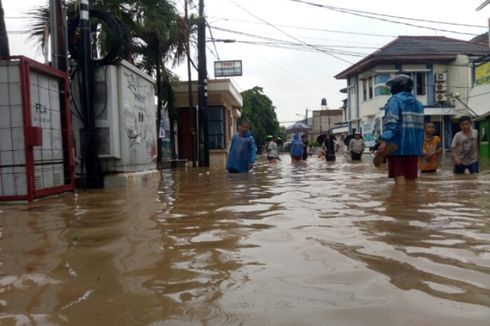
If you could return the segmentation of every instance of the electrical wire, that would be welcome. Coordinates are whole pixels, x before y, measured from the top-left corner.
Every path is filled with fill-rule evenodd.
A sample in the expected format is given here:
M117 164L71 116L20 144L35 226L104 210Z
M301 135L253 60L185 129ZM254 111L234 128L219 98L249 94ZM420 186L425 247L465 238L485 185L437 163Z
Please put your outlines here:
M216 57L218 61L221 61L219 57L218 51L215 40L213 36L213 35L211 27L208 22L206 18L205 20L205 23L208 28L213 45L216 52Z
M342 10L363 14L373 15L378 16L398 19L414 21L431 23L445 25L465 27L480 28L488 28L487 26L458 23L452 22L442 21L438 21L425 19L402 16L391 15L380 13L364 11L346 8L332 6L326 5L321 5L321 6L329 9ZM288 0L290 1L308 4L313 5L314 3L302 0Z
M318 51L312 49L307 47L305 47L301 44L292 44L288 45L280 43L268 42L261 42L247 41L235 40L234 43L262 46L280 49L284 49L298 51L310 52L317 53ZM340 50L336 50L330 49L329 52L334 53L341 55L356 57L360 57L363 58L370 54L369 53L353 52L349 52ZM320 49L323 47L320 45L315 46Z
M378 37L391 38L396 38L398 35L379 34L358 32L344 31L327 29L310 27L292 25L280 24L273 24L276 26L294 29L306 30L323 32L336 33L353 35L368 36ZM219 20L223 20L233 22L239 22L250 24L255 24L268 25L261 22L257 22L245 20L214 17L215 21L213 23L217 22Z
M305 45L317 50L318 51L326 54L336 59L344 62L349 64L353 64L353 63L338 56L322 49L319 49L312 45L299 39L292 35L282 30L273 24L263 19L252 13L232 0L228 0L242 10L248 14L261 21L285 35L301 43L305 44Z
M284 46L298 46L299 43L294 43L289 41L258 35L237 31L224 28L218 27L213 26L212 28L218 30L231 33L254 38L261 39L267 41L275 42ZM324 53L330 53L345 54L347 51L340 51L343 53L339 53L339 50L338 50L323 46L321 47L317 46L311 47L313 46L306 46L303 41L299 44L311 50L318 52L319 48ZM349 55L354 54L354 56L359 56L361 53L355 53L351 52L346 54ZM368 55L367 53L363 53L362 56ZM353 63L347 62L351 65ZM379 48L374 48L377 49Z
M334 11L339 12L350 14L356 16L377 20L387 22L409 26L418 28L450 33L462 35L477 36L478 34L462 32L437 28L426 26L418 25L406 22L402 22L394 20L379 17L379 14L371 14L358 12L350 9L346 9L338 7L329 6L310 2L302 0L286 0L290 1L308 5L322 8Z
M127 50L127 41L129 37L129 32L123 23L118 18L107 12L101 10L91 9L89 12L90 17L96 18L105 23L106 27L111 30L111 45L106 55L99 59L92 59L93 62L99 65L111 65L119 63L122 59ZM79 17L78 15L68 21L68 33L69 37L68 48L73 59L78 63L81 59L81 54L78 47L77 41L80 40L76 36L79 23Z
M267 59L259 54L249 49L245 49L256 57L266 62L271 65L272 65L281 70L291 75L300 80L318 88L318 89L325 90L333 94L338 94L338 92L333 91L327 88L323 85L316 84L316 83L309 80L300 75L297 74L272 61Z

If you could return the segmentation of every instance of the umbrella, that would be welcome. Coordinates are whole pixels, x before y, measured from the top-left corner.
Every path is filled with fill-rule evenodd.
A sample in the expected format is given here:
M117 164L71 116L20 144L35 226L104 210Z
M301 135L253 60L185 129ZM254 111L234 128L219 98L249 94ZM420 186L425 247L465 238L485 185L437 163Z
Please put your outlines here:
M311 129L311 127L301 122L297 122L292 125L287 127L286 130L286 132L291 133L303 132L307 131Z

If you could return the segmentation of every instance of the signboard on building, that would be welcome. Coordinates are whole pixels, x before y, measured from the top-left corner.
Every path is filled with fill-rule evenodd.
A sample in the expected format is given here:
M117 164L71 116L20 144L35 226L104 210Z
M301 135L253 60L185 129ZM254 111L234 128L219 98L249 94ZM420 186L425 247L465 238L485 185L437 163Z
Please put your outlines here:
M242 76L242 61L240 60L232 60L228 61L215 61L214 64L214 76L217 77L225 77L238 76Z
M490 62L486 62L486 63L480 65L475 68L475 85L477 85L490 84Z

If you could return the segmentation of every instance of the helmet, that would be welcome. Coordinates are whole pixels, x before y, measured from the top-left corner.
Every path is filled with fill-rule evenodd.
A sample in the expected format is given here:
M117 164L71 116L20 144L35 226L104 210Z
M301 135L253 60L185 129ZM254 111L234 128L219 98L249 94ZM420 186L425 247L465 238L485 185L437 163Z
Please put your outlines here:
M391 92L392 94L396 94L400 92L405 91L411 92L414 85L414 83L410 76L403 74L399 74L392 78L387 81L385 84L391 88Z

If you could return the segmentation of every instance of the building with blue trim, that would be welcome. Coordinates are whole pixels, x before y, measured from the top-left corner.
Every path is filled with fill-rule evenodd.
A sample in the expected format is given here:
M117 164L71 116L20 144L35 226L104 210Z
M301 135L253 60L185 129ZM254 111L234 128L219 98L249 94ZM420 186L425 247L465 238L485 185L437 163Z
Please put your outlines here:
M350 133L357 131L361 132L367 145L372 147L376 138L382 131L382 118L384 114L384 107L390 95L390 91L385 85L386 81L397 74L404 73L412 76L415 85L413 91L417 95L417 99L423 103L425 108L425 119L435 122L437 133L441 136L445 149L449 148L453 134L457 131L455 120L460 116L468 114L468 102L469 94L473 84L472 61L476 58L490 54L490 49L485 45L480 43L437 36L399 36L394 40L355 64L336 75L336 79L345 79L347 83L347 95L346 120ZM459 100L454 99L456 94Z

